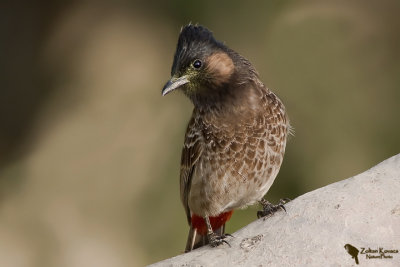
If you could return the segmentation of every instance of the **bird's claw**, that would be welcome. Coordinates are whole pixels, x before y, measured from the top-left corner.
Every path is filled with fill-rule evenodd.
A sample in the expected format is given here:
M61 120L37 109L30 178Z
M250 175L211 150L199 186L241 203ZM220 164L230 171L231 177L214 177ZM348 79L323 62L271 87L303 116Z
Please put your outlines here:
M263 207L263 210L257 212L257 217L259 218L269 216L273 214L279 210L284 210L286 213L286 209L284 205L284 204L288 203L291 200L288 198L283 198L285 199L281 199L277 205L275 205L264 199L261 200L260 203Z
M224 243L231 247L231 245L224 239L228 236L233 236L229 234L224 234L220 236L214 233L213 233L208 236L210 245L213 247L216 247L223 244Z

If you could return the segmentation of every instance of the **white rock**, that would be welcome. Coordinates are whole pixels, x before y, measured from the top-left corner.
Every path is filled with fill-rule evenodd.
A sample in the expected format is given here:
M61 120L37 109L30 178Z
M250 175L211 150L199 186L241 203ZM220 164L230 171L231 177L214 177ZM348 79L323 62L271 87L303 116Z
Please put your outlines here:
M392 258L378 258L368 259L367 255L379 257L379 253L366 253L357 255L361 266L400 266L400 154L392 157L363 173L350 178L324 187L305 194L293 200L285 205L287 212L281 211L266 219L260 219L239 230L227 239L231 246L224 245L214 248L207 246L157 263L150 266L269 266L356 266L355 261L344 248L345 244L350 244L362 252L362 248L374 250L381 248L385 250L398 250L398 253L384 253Z

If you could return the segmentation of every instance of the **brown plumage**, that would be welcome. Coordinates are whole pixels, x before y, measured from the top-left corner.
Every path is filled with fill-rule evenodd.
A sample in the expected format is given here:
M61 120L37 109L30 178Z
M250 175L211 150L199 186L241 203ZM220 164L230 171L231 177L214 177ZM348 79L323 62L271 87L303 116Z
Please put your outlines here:
M221 43L215 40L211 32L202 26L187 25L181 31L171 73L172 77L163 89L163 96L178 87L190 98L194 105L193 113L187 128L182 153L180 183L181 198L187 217L190 228L186 251L208 243L214 246L222 244L224 226L234 209L242 208L260 201L271 186L281 166L285 149L287 136L290 128L284 106L278 97L259 80L258 74L249 61Z

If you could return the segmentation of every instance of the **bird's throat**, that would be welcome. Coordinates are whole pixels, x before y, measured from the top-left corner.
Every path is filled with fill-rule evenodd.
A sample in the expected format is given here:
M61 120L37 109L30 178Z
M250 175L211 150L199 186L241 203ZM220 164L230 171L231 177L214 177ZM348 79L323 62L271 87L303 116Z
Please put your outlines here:
M229 212L221 213L220 215L213 217L209 217L211 225L213 230L217 230L218 229L226 223L231 217L233 213L233 211L227 211ZM207 233L207 227L204 218L195 214L192 214L191 221L192 227L196 229L197 229L198 233L202 235L206 235Z

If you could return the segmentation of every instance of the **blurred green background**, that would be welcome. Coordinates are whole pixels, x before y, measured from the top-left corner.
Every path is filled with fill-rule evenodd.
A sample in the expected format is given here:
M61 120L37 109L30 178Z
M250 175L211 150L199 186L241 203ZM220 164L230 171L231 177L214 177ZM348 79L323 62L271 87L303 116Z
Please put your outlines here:
M0 4L0 48L1 54L0 105L0 261L2 266L140 266L182 253L185 244L188 228L178 192L180 154L186 125L192 109L191 103L179 92L161 98L161 88L168 79L180 27L190 22L203 24L211 29L216 37L249 59L259 71L262 81L279 95L286 105L296 136L290 139L281 171L267 196L271 202L284 197L294 198L309 191L352 176L400 152L400 1L210 1L149 1L16 1ZM226 230L232 233L255 219L257 206L235 212Z

